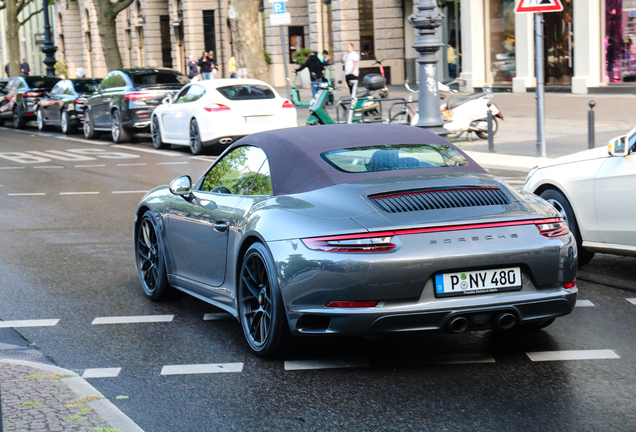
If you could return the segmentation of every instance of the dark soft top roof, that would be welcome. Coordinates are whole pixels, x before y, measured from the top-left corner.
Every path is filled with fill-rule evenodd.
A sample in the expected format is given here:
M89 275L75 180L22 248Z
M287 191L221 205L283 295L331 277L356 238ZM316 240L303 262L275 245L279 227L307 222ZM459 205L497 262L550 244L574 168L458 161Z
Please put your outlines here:
M429 174L450 172L459 173L487 173L479 165L447 140L433 133L420 128L401 125L391 125L371 124L367 125L349 124L311 126L283 129L249 135L235 142L228 150L244 145L251 145L261 148L268 157L274 196L307 192L338 184L349 183L372 178L397 177L418 174ZM460 152L469 162L466 166L456 167L428 168L358 173L348 173L337 170L321 158L321 153L337 149L388 144L438 144L448 146Z

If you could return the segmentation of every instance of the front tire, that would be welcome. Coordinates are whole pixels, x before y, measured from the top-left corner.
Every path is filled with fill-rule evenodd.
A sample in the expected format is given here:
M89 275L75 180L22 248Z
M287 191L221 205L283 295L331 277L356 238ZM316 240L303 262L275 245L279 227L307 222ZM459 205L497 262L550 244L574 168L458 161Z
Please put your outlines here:
M112 138L113 142L118 143L125 143L130 142L131 138L130 132L124 128L122 119L121 114L116 108L111 114L111 130Z
M153 118L151 125L151 133L153 144L156 149L165 149L170 148L170 144L163 143L160 127L159 120L156 114Z
M26 123L26 119L25 116L20 113L20 110L19 106L18 106L14 108L13 113L13 124L15 129L23 129Z
M95 129L93 121L91 114L89 110L85 110L84 113L83 131L85 139L96 139L98 135L97 131Z
M63 134L67 135L71 133L72 129L70 125L70 118L68 113L65 109L61 111L60 120L60 127Z
M576 218L569 202L565 196L559 191L555 189L547 189L539 195L555 208L561 215L576 239L578 252L578 266L581 267L589 263L594 256L594 252L587 251L582 245L582 239Z
M203 148L200 135L200 130L199 130L197 121L193 118L190 124L190 128L189 139L191 152L195 155L199 155L203 152Z
M276 275L276 267L267 248L261 243L253 243L247 251L244 257L240 272L238 299L240 321L246 339L251 349L258 355L264 357L273 357L283 351L290 335L281 294Z
M36 114L37 124L37 126L39 131L43 131L46 129L46 125L45 123L43 114L41 109L39 107Z
M154 301L160 301L165 299L171 294L174 289L169 285L167 278L167 273L165 265L165 258L161 239L153 213L148 209L144 214L137 228L135 246L136 266L144 293L148 298Z

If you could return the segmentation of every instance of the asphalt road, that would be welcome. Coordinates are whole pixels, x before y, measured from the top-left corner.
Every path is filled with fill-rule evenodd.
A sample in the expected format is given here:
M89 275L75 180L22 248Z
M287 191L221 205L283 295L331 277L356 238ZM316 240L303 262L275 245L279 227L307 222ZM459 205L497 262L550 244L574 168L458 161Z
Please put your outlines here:
M80 373L115 376L87 379L145 431L277 430L433 430L437 431L518 430L633 431L636 427L635 397L636 393L636 293L614 287L633 284L636 259L599 256L581 273L592 275L579 278L580 302L572 315L559 319L544 331L507 335L487 331L459 335L433 334L370 340L359 338L297 339L288 358L264 361L250 353L237 322L215 308L190 297L164 303L152 303L143 297L134 263L132 232L134 211L143 192L185 173L197 178L210 163L211 157L192 158L186 148L156 152L147 140L123 146L83 140L80 135L66 138L54 132L41 134L33 129L23 132L0 127L0 320L43 320L15 329L19 334L0 331L0 343L35 346L48 361ZM495 172L520 188L525 177L522 172ZM141 317L148 322L102 324L109 317ZM208 373L196 374L167 366L204 365ZM94 369L116 368L108 372Z

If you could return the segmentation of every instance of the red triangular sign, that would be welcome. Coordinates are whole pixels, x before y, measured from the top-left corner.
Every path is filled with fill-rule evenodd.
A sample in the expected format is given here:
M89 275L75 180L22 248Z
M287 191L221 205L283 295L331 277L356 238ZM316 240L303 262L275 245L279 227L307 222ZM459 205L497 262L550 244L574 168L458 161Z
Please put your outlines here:
M546 12L553 12L562 11L563 7L562 0L520 0L515 10L516 13L523 13Z

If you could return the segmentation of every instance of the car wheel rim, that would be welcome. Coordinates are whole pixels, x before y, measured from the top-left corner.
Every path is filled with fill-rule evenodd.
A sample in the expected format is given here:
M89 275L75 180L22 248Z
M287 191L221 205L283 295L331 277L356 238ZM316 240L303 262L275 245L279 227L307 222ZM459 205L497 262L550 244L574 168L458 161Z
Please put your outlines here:
M195 121L191 122L190 131L190 146L193 152L197 151L199 147L199 140L198 127Z
M90 133L90 127L88 118L86 117L84 122L83 123L83 128L85 136L88 136Z
M61 119L61 126L62 132L66 133L67 129L67 123L66 112L63 112Z
M547 202L551 205L558 211L560 215L564 220L567 225L569 225L567 214L562 204L558 201L554 199L548 199Z
M161 137L160 139L159 123L157 117L153 117L152 130L152 138L153 142L155 145L159 145Z
M39 128L41 131L43 128L44 124L41 110L38 109L37 114L38 129Z
M251 345L259 348L266 344L268 340L272 322L273 312L272 293L267 270L263 261L258 254L252 254L246 261L243 266L241 277L241 295L242 323L245 334Z
M112 123L112 131L113 141L117 141L119 137L119 116L117 112L116 111L113 115L111 125Z
M148 218L144 218L141 223L138 234L137 252L138 258L138 266L141 273L143 284L143 288L146 293L150 295L155 291L158 285L160 258L160 253L156 233L153 224Z

